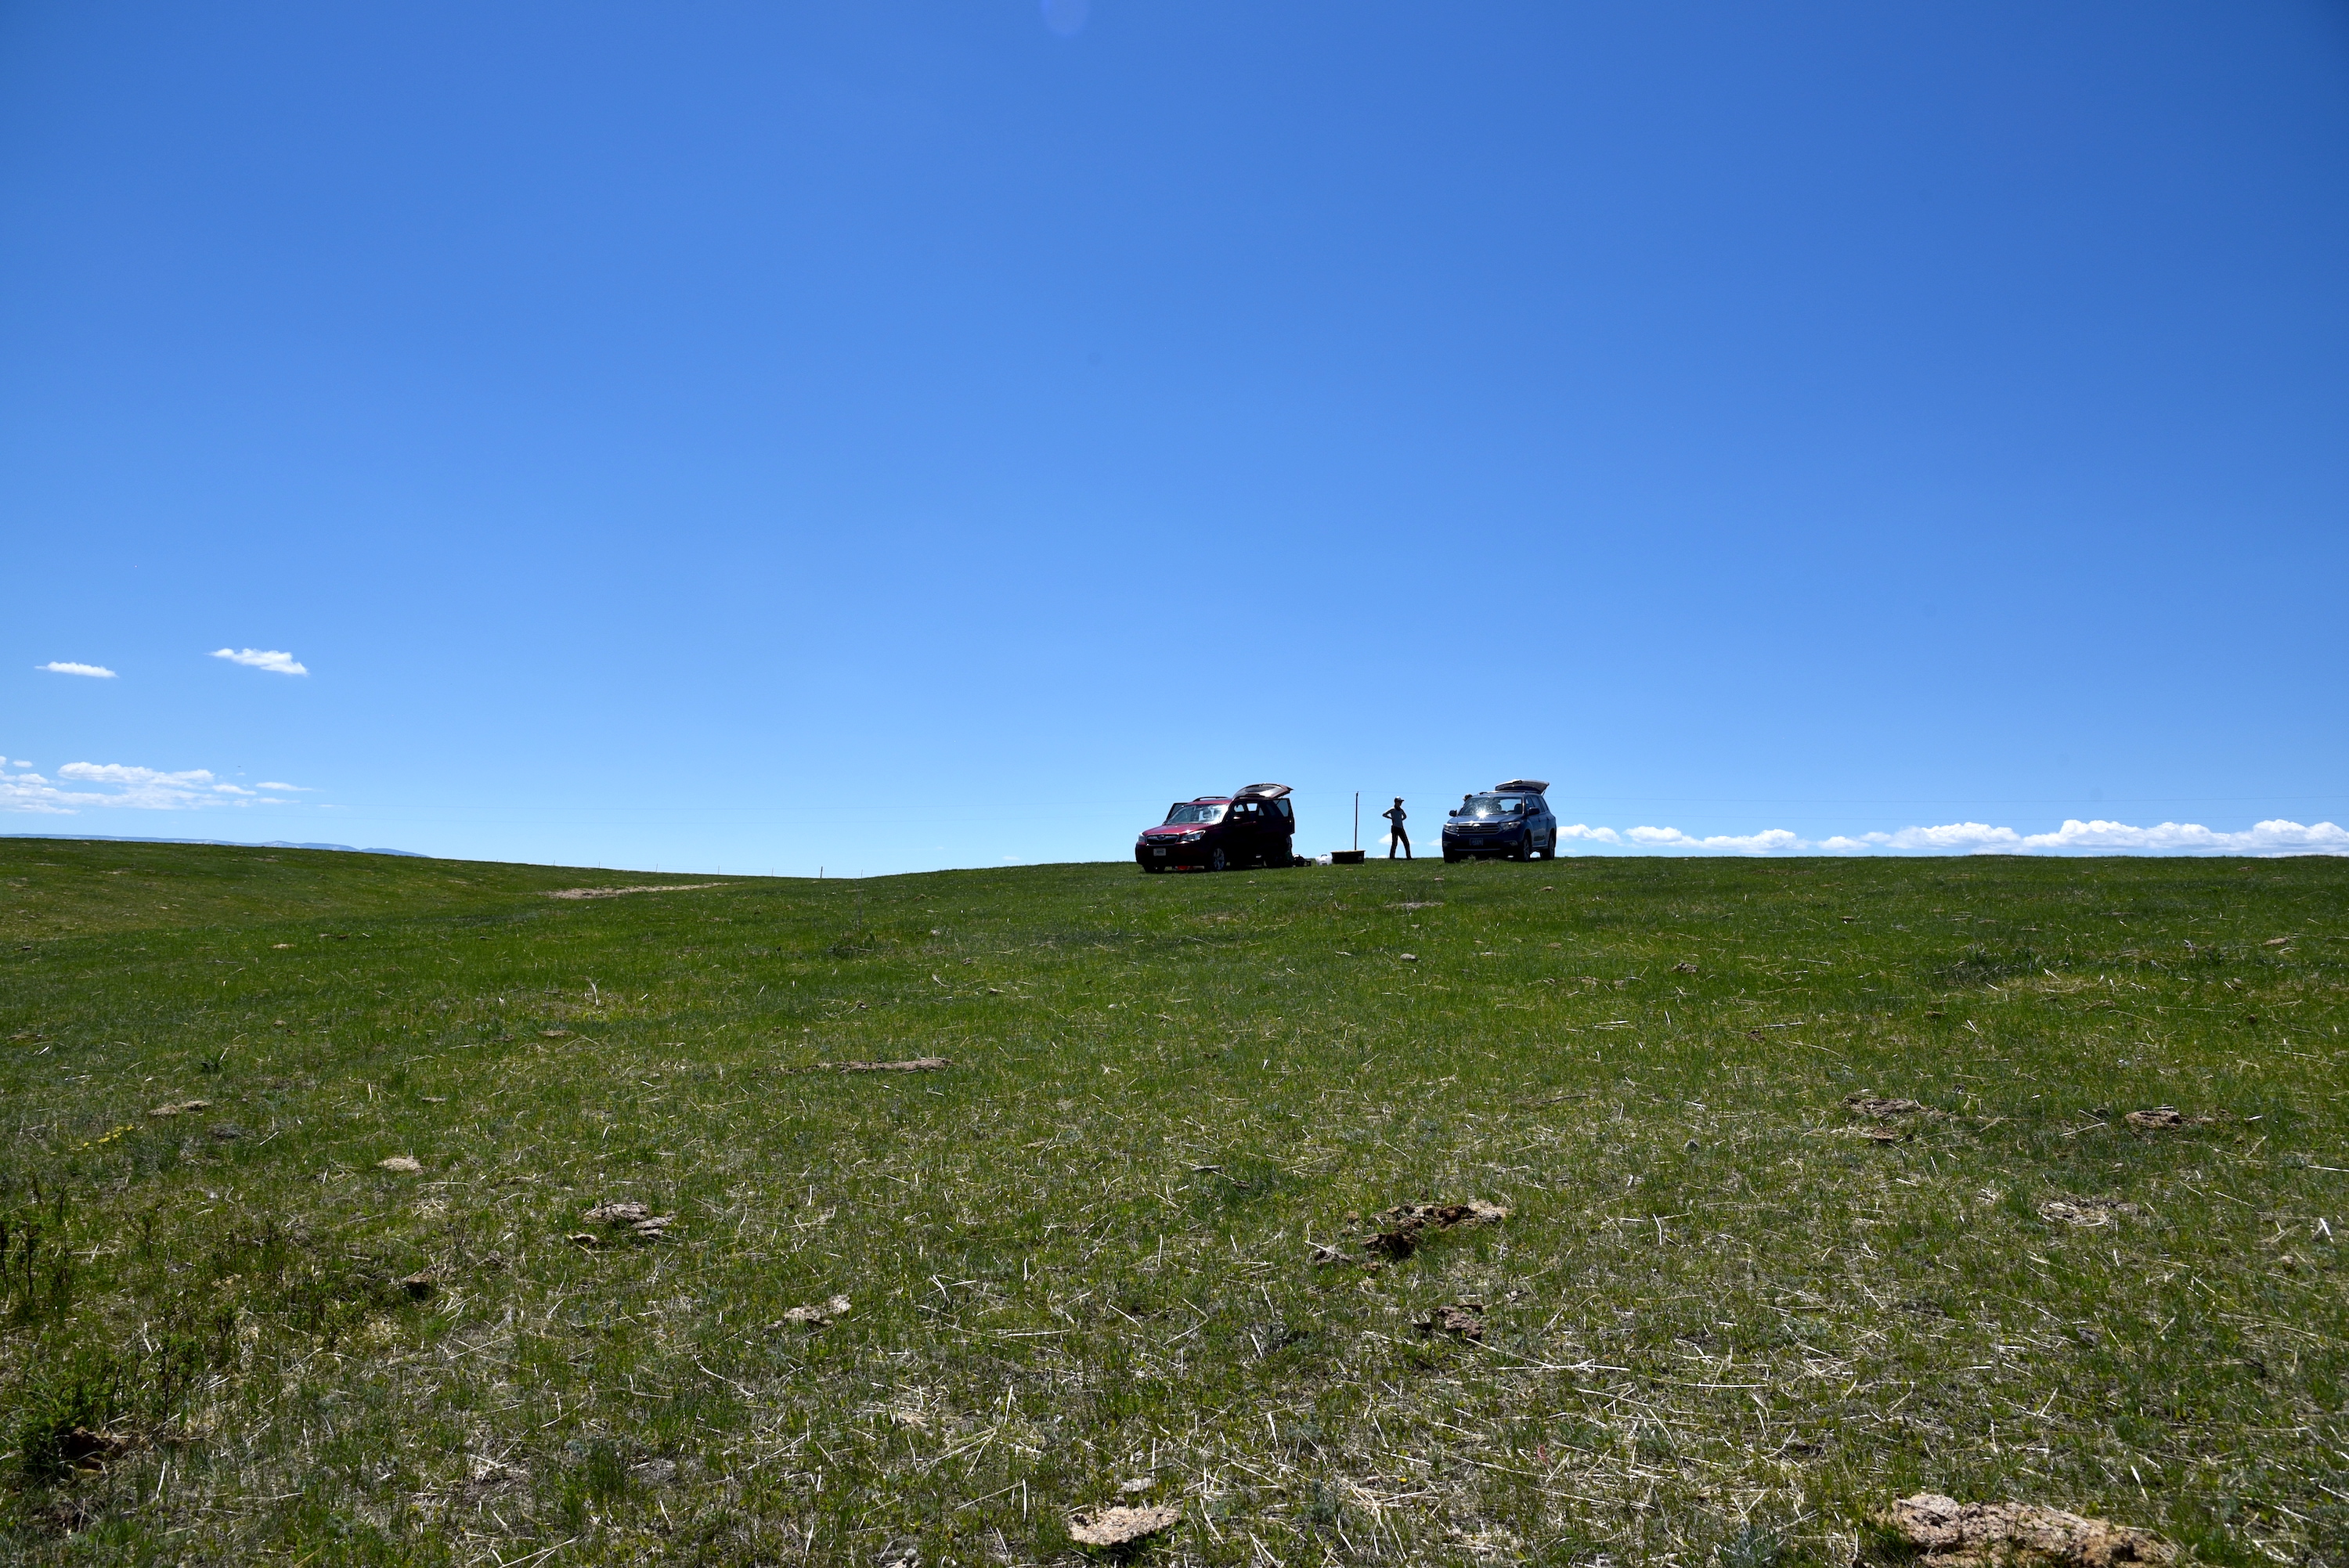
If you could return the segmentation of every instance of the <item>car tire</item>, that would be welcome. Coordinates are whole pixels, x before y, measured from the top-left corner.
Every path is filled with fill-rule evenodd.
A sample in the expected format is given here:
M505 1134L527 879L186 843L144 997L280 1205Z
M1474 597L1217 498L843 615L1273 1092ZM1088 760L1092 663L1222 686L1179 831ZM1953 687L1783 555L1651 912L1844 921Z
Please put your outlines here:
M1535 841L1532 830L1528 827L1524 832L1520 845L1510 852L1509 859L1522 862L1529 862L1536 857Z
M1547 844L1540 852L1540 858L1545 861L1552 861L1556 858L1557 839L1556 830L1554 827Z
M1213 849L1206 866L1206 870L1212 872L1220 872L1228 869L1228 861L1224 850L1220 845Z
M1444 852L1443 859L1444 862L1448 864L1456 863L1462 857L1457 853L1447 850Z

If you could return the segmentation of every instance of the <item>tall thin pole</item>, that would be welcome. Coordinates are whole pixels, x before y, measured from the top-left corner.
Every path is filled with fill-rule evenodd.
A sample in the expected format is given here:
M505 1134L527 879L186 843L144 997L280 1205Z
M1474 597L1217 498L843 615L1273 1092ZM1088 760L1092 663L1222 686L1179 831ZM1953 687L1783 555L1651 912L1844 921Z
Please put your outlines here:
M1360 810L1360 794L1357 790L1354 794L1353 820L1353 835L1352 849L1359 850Z

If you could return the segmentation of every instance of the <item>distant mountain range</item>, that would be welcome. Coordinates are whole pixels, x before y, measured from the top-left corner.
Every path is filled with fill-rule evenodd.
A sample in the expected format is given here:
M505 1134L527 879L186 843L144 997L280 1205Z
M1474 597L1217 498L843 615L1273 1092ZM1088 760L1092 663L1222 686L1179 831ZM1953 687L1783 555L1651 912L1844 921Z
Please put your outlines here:
M385 848L360 848L340 844L275 841L258 843L205 839L153 837L76 833L1 832L0 837L43 839L70 841L185 844L247 848L296 849L383 854L416 858L433 858L416 851Z

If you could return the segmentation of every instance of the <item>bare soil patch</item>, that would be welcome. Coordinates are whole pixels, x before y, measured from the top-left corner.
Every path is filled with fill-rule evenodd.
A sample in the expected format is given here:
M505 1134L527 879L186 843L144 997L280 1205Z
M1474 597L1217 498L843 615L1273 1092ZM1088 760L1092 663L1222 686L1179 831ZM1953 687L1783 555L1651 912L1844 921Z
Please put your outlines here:
M2176 1561L2176 1548L2150 1532L2042 1506L2021 1503L1961 1503L1943 1495L1922 1493L1895 1501L1884 1519L1910 1546L1923 1549L1922 1563L1931 1568L2109 1568L2121 1564L2168 1564Z
M695 884L654 884L594 888L579 888L552 891L543 895L554 899L578 900L616 897L637 893L698 890L725 885L719 882Z

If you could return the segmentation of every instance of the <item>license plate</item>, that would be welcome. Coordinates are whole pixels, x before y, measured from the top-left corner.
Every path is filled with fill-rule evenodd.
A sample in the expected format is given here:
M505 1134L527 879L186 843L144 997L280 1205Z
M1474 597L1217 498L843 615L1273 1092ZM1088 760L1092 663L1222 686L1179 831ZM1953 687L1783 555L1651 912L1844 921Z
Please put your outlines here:
M1164 857L1169 852L1164 847L1154 848L1153 851L1155 856Z

